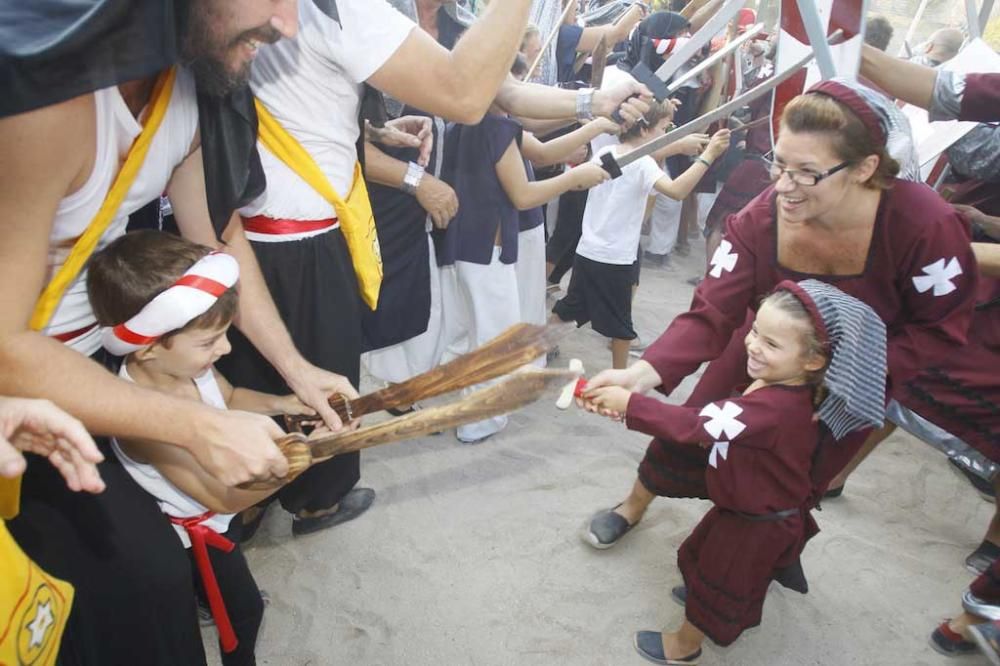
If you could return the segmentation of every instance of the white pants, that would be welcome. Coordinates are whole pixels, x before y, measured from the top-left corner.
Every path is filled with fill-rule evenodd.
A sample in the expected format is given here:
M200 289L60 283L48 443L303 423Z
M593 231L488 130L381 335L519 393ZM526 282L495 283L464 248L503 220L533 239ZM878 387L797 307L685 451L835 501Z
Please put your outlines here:
M444 319L440 270L437 264L432 238L428 235L430 274L430 311L426 332L394 345L362 354L362 361L373 376L385 382L398 383L436 367L441 361L446 341L444 334Z
M533 324L543 325L547 318L545 295L546 291L545 256L545 239L543 226L538 226L532 229L518 233L518 258L515 264L521 315L520 321Z
M501 248L495 247L491 264L483 265L461 261L455 262L456 300L463 311L468 350L476 348L498 335L504 330L520 321L521 314L518 293L518 284L514 264L502 264L499 259ZM475 442L502 430L507 424L507 416L503 415L460 426L457 430L458 439L465 442ZM498 379L462 390L464 396L498 381Z
M650 232L644 245L645 251L655 254L662 255L668 254L673 250L676 243L680 218L681 202L661 194L656 194L650 222Z

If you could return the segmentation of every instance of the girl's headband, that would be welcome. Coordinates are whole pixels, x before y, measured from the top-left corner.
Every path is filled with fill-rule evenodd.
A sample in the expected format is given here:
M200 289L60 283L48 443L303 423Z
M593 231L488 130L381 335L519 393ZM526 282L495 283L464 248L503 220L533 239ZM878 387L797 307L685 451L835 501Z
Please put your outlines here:
M827 80L816 84L807 91L808 94L820 94L830 97L844 105L858 117L876 142L883 147L887 145L887 133L886 128L876 111L871 107L859 93L844 83L834 80Z
M219 252L212 252L196 262L175 283L155 297L130 319L116 326L104 328L102 332L102 344L109 353L121 356L137 351L154 343L164 334L181 328L210 309L222 294L235 285L239 277L239 265L232 256Z

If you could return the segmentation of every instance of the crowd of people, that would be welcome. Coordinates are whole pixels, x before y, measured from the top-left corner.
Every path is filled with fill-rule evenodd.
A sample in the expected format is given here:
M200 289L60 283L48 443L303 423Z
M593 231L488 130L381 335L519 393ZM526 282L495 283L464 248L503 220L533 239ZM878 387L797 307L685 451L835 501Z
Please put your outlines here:
M940 29L910 62L885 54L892 27L871 18L858 81L835 79L811 86L771 119L770 95L760 95L731 118L649 151L643 147L744 90L770 88L776 40L760 32L727 58L658 99L632 73L657 68L721 10L722 0L672 1L668 11L625 0L591 3L506 0L477 9L449 0L179 0L22 3L3 0L0 15L10 30L0 60L7 100L0 102L0 217L7 236L0 257L0 416L0 559L4 564L0 664L204 664L199 618L217 625L222 664L252 664L266 603L239 545L251 539L276 499L299 537L361 517L375 500L356 451L298 465L303 443L285 437L286 416L305 417L319 436L360 427L331 407L330 395L356 399L363 366L379 383L398 384L478 347L514 324L576 321L608 339L612 363L578 391L579 405L653 437L626 498L590 518L585 543L607 550L634 528L657 496L707 498L714 504L677 552L684 584L668 592L686 610L676 631L637 631L634 648L655 664L697 664L706 638L724 647L758 623L770 582L807 592L800 556L819 528L811 510L844 492L847 475L899 424L931 442L993 498L1000 487L1000 324L996 142L1000 76L934 69L960 51L965 35ZM648 349L632 321L642 265L662 266L699 225L698 193L715 195L704 219L707 264L690 305ZM969 565L979 576L961 598L964 612L933 630L932 647L951 656L980 650L1000 665L1000 505ZM948 150L952 171L929 185L912 180L913 142L899 104L982 124ZM745 8L670 77L678 78L757 22ZM463 445L484 442L509 426L505 415L460 425L454 435ZM644 393L670 393L705 362L708 367L684 405L668 405Z

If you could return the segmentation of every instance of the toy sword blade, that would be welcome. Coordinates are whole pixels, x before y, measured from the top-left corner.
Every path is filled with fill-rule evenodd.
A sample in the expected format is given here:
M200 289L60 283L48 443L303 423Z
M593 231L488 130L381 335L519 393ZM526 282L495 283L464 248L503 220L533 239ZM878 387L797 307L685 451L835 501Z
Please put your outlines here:
M745 0L728 0L686 43L682 45L656 70L655 75L659 80L664 81L668 80L680 66L688 61L706 44L717 34L723 30L727 25L746 4Z
M813 59L815 53L811 51L785 70L714 110L695 119L618 157L608 151L601 156L601 166L614 178L620 177L622 168L643 157L651 154L674 142L691 134L702 130L719 120L728 116L750 102L770 92L783 82L793 76ZM839 30L830 36L830 40L838 39L842 33Z

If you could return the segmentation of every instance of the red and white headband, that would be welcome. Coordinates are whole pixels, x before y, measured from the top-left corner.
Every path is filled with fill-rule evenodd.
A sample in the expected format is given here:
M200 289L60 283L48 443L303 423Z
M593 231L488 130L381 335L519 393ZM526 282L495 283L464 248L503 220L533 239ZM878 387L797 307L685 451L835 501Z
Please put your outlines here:
M102 332L102 345L112 354L122 356L137 351L154 343L164 334L182 328L194 319L208 311L223 293L236 284L239 277L239 265L232 256L219 252L212 252L196 262L171 286L159 294L143 307L141 311L127 321L114 327L105 327Z
M655 38L651 40L653 44L656 53L665 59L675 51L689 41L690 38L684 37L673 37L669 38Z

